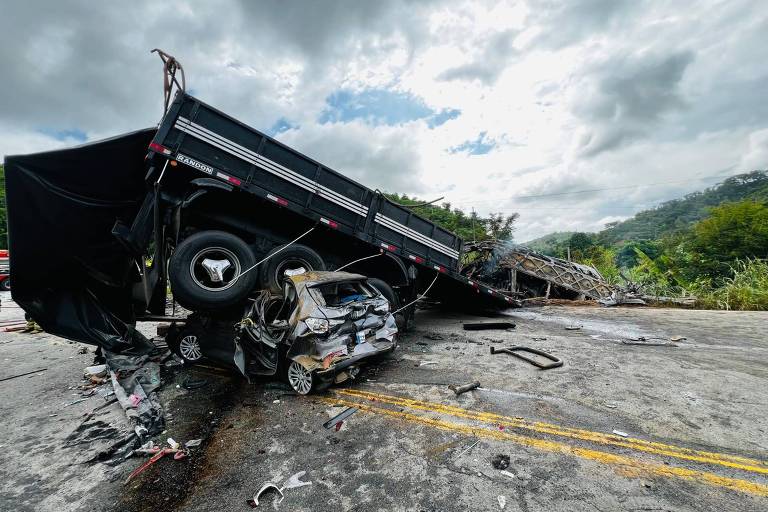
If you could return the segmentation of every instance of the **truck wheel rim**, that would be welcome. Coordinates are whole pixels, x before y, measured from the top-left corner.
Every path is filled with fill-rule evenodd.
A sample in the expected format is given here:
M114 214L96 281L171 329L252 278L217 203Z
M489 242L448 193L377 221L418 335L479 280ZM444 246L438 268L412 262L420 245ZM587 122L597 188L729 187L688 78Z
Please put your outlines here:
M278 283L282 283L282 281L285 276L285 272L289 270L295 270L303 267L308 272L314 270L311 264L302 258L290 258L282 261L278 264L275 270L275 281Z
M304 395L308 394L312 386L312 373L302 365L294 361L290 365L288 371L288 380L293 389L298 393Z
M241 267L239 259L233 252L225 248L219 247L204 248L196 254L191 260L189 269L191 278L197 286L208 291L218 292L223 291L231 287L236 283L241 271ZM206 259L219 260L226 260L230 264L223 274L224 279L220 282L214 282L211 278L207 270L203 267L203 263Z
M180 342L179 351L184 358L190 361L195 361L203 357L200 346L196 335L187 335Z

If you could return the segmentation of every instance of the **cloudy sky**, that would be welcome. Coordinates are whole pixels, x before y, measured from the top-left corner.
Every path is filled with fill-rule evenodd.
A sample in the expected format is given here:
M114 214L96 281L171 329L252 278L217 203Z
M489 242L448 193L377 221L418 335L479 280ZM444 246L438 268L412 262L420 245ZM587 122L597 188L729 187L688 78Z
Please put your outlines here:
M483 214L521 212L516 239L522 241L554 231L593 230L666 200L716 183L728 175L768 166L768 9L762 1L533 0L501 2L385 1L227 1L211 2L6 2L1 17L0 154L25 153L80 143L156 124L162 112L161 63L150 51L157 46L176 56L186 68L188 92L369 186L430 199L444 195L452 205Z

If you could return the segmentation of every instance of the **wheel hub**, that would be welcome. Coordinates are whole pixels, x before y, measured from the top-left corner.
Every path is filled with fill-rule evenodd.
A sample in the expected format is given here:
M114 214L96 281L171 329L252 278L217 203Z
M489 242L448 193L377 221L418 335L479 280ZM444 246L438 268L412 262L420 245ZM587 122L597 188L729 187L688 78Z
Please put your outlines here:
M288 369L288 380L293 389L298 393L304 395L308 394L312 387L313 376L309 370L299 363L295 361L292 361Z
M202 358L202 351L197 336L193 335L186 335L180 342L179 347L179 351L184 358L190 361L195 361Z

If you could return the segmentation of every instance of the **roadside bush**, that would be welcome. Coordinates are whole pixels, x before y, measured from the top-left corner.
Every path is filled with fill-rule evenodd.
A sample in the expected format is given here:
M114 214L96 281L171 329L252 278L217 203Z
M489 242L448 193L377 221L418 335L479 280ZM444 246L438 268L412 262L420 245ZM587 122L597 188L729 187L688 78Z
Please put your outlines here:
M714 285L710 279L697 282L694 292L698 299L698 306L703 308L714 309L768 311L768 260L747 259L749 260L737 261L731 268L732 276L722 279L718 286Z

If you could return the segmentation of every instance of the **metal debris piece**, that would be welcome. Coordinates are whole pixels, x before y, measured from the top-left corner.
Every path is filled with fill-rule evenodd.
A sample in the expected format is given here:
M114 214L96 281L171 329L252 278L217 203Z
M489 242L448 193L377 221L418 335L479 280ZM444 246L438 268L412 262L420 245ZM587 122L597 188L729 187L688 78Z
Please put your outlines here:
M509 471L505 470L501 470L500 473L510 478L516 478L516 476L512 473Z
M565 326L566 331L567 330L578 330L582 329L583 326L581 325L569 325Z
M500 494L497 498L497 500L501 510L504 510L506 504L506 500L505 496L501 495Z
M33 371L2 378L0 378L0 382L9 380L24 376L25 376L45 371L48 369L46 368L40 368L42 369L35 370Z
M463 323L463 329L472 331L481 330L506 329L511 329L515 328L516 324L511 322L482 322L478 323Z
M496 349L493 345L490 349L491 354L504 353L514 356L527 362L543 370L551 369L563 366L562 360L550 354L540 350L528 347L520 346L507 347ZM543 364L536 360L525 356L519 352L526 352L538 355L552 361L553 363Z
M353 407L349 407L337 415L325 422L323 425L324 428L329 429L343 422L347 418L359 410Z
M510 456L503 454L497 454L492 458L491 462L494 468L500 470L504 470L509 467L510 463Z
M422 361L418 366L436 365L439 364L435 361Z
M623 437L629 437L629 434L625 432L614 429L612 432L614 434Z
M474 381L474 382L459 386L453 385L449 385L448 388L454 392L456 396L458 396L464 393L477 388L481 385L479 381Z

